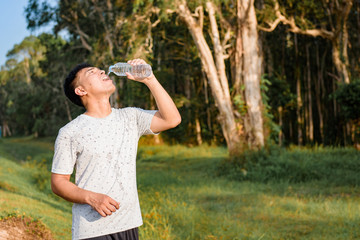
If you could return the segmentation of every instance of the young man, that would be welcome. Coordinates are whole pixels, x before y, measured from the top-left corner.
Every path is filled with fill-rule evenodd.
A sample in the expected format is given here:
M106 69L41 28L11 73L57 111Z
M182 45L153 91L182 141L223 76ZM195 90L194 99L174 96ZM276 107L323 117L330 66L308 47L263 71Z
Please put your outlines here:
M137 227L142 226L142 221L136 185L136 158L138 139L145 134L154 134L177 126L181 121L180 115L173 101L157 80L153 74L149 77L142 79L136 78L130 74L127 74L128 79L138 81L148 86L157 103L158 111L150 111L134 108L115 109L110 107L109 98L115 90L115 86L110 78L106 75L104 71L86 64L80 64L73 69L65 80L64 87L65 94L73 103L85 107L86 112L61 128L56 140L52 169L51 184L53 192L63 198L73 203L72 239L84 239L103 240L107 239L128 240L138 239ZM75 165L76 167L76 175L75 184L69 180ZM144 64L144 60L137 59L127 62L133 65Z

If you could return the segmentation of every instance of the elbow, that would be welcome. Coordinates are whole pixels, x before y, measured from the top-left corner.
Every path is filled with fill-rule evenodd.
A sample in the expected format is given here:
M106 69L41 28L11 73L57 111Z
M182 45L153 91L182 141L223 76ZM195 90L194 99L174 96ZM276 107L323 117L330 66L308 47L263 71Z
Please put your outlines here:
M58 192L56 185L52 180L51 183L51 189L54 194L59 195Z
M177 126L181 123L182 119L181 120L181 115L179 113L179 116L177 120L176 125Z
M57 176L58 175L52 174L51 179L51 189L54 194L58 196L62 196L60 195L61 191L61 187L63 183L61 180L63 180Z
M181 122L182 121L180 113L173 121L171 125L172 128L174 128L178 126Z

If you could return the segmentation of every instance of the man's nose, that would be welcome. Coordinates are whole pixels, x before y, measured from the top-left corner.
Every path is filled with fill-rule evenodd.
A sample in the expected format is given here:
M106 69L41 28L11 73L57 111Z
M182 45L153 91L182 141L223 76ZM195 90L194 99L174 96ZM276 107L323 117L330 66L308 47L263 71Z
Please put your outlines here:
M105 74L105 71L104 70L100 70L100 74Z

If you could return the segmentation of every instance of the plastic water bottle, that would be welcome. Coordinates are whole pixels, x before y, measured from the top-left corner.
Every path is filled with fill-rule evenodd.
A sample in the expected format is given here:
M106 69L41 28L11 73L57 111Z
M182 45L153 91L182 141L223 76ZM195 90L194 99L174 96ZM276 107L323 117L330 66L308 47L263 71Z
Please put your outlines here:
M110 66L108 75L112 72L118 76L126 76L126 72L130 73L131 74L135 77L140 78L144 78L149 77L152 73L152 69L150 65L149 64L145 64L133 65L127 63L121 62L115 64Z

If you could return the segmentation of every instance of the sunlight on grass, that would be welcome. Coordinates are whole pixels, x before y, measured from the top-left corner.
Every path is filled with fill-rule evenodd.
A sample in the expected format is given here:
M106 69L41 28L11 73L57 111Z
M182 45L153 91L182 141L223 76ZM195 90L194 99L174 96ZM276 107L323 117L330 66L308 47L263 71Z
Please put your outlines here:
M27 216L31 216L32 218L37 219L44 223L46 227L50 228L51 230L58 239L69 239L69 236L71 236L71 221L69 221L71 218L71 212L69 212L69 207L65 208L54 201L46 201L45 198L34 198L4 191L0 190L1 199L0 202L0 218L6 216L10 213L14 213L18 212L22 213Z
M331 186L324 181L293 184L288 182L257 183L246 181L233 181L216 175L217 169L221 161L228 156L225 148L208 146L190 148L178 146L140 146L137 167L137 172L139 195L144 225L139 229L140 239L192 240L281 239L360 239L360 190L355 186ZM12 148L4 154L4 146L0 147L0 193L0 218L13 213L23 213L42 222L51 229L57 239L71 239L71 205L52 194L49 185L52 143L30 139L17 139L5 143L7 149ZM331 155L331 150L320 149L318 153L305 150L305 155L320 158L322 152L326 156ZM289 155L294 158L301 158L302 151L291 149L296 155ZM353 156L352 152L337 150L335 154ZM17 154L8 159L8 154L16 150ZM22 148L30 140L30 147Z

